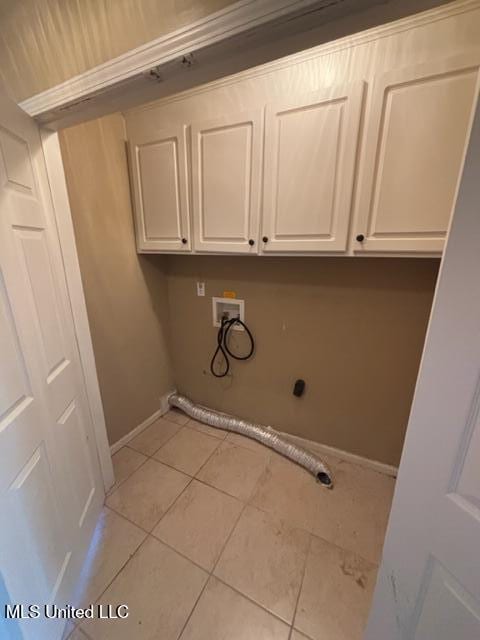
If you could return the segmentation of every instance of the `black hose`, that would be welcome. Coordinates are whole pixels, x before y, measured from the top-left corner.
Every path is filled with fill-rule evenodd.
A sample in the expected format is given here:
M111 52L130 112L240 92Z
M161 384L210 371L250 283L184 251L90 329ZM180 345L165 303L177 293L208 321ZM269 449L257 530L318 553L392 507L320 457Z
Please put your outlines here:
M255 341L250 331L245 323L238 318L222 318L221 325L217 334L217 347L212 358L210 365L210 370L213 375L218 378L225 377L228 373L230 369L230 365L229 356L237 360L247 360L253 355L255 348ZM228 346L228 336L229 332L236 323L242 326L248 335L250 342L250 349L246 355L238 355L232 352ZM221 353L225 362L225 369L220 373L215 372L215 361L219 353Z

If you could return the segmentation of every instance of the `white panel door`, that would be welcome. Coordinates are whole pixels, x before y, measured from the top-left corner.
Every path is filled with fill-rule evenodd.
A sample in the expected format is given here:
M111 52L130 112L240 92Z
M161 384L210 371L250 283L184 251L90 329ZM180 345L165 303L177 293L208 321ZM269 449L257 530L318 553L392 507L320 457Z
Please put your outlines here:
M353 247L355 251L440 253L443 249L446 233L452 210L457 183L467 140L478 75L479 57L464 56L385 73L375 82L366 116L366 129L360 173L359 204Z
M480 223L480 108L474 125L452 223L442 264L402 457L374 600L365 640L478 640L480 636Z
M199 122L192 125L192 173L194 244L195 251L227 253L258 253L259 190L261 166L262 133L261 110L230 115L217 119Z
M139 252L158 251L190 251L191 247L189 224L185 129L182 125L132 138L129 143L131 152L132 180L134 195L137 247Z
M363 93L363 82L346 86L336 86L298 98L268 105L266 112L264 196L262 230L262 252L341 252L346 250L349 227L357 145Z
M95 446L95 439L86 401L50 196L39 132L35 123L0 93L0 475L0 589L3 599L12 604L42 604L54 602L63 606L70 601L103 499L103 488ZM7 622L13 638L21 637L27 640L54 640L61 637L63 622L42 619Z

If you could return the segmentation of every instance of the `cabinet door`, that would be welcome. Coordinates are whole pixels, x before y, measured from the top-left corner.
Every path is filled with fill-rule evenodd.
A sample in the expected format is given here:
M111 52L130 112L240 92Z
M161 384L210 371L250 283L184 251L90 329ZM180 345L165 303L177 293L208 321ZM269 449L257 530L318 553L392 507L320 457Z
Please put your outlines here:
M190 251L188 204L188 186L186 174L186 147L184 126L178 126L130 140L132 167L132 181L134 193L137 246L139 251Z
M198 122L192 125L192 161L194 244L195 251L204 252L233 253L258 253L259 185L261 166L261 137L262 133L261 110L247 113L234 114L213 120Z
M346 250L350 216L355 164L363 91L363 83L348 85L339 85L292 100L267 105L266 117L264 203L262 233L262 252L341 252Z
M468 139L472 109L475 100L478 75L478 59L459 57L445 61L424 64L387 73L379 77L373 87L370 106L366 118L367 125L360 174L359 208L353 244L355 251L423 253L441 253L455 198L456 188Z

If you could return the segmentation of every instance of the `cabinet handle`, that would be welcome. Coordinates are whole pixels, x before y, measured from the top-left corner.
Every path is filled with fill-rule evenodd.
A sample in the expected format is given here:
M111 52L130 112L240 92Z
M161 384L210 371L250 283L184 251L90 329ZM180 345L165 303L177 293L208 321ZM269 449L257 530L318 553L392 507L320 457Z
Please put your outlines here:
M356 236L356 240L361 243L362 242L366 239L365 238L364 234L359 234Z
M268 238L267 236L263 236L262 241L265 243L267 243L269 239Z
M248 243L251 247L252 246L254 245L254 241L253 239L249 239Z
M183 243L181 244L187 244L187 240L186 238L182 238L181 242Z

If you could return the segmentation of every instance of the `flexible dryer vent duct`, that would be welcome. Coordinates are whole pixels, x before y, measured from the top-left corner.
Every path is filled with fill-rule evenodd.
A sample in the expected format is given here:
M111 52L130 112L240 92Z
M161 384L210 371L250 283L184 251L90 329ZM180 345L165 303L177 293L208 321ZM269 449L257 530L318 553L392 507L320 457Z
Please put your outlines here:
M172 394L169 398L169 405L178 408L192 418L214 427L238 433L256 440L295 462L313 474L322 485L329 488L333 488L333 483L331 473L321 460L306 450L290 442L278 433L274 429L233 417L195 404L185 397L178 394Z

